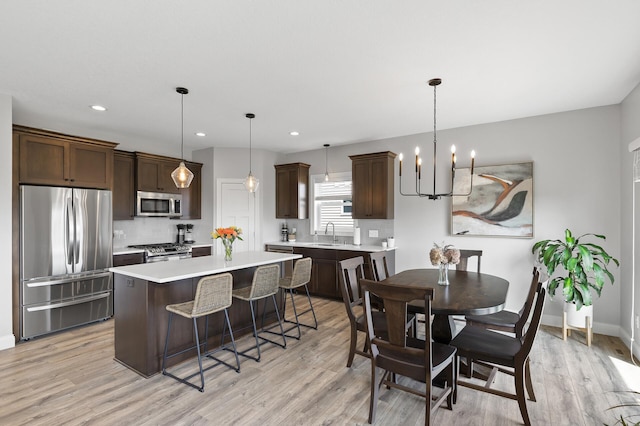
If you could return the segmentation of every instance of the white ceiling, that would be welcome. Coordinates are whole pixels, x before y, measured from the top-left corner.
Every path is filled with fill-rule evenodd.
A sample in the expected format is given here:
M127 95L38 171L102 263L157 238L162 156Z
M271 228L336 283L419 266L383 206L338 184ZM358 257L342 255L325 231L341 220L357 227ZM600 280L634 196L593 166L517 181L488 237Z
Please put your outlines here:
M253 147L286 153L321 148L325 142L335 145L432 131L433 93L426 80L435 77L444 79L438 90L438 129L449 128L619 103L640 82L640 0L529 0L461 0L455 1L395 0L188 0L109 0L3 1L0 7L0 92L13 96L14 123L123 143L123 147L157 146L153 152L180 152L180 96L174 90L179 85L191 90L184 98L185 151L206 147L247 147L249 128L245 113L253 111ZM109 111L99 114L88 107L93 104L107 105ZM208 133L203 139L193 135L196 130ZM291 129L301 132L299 137L288 136Z

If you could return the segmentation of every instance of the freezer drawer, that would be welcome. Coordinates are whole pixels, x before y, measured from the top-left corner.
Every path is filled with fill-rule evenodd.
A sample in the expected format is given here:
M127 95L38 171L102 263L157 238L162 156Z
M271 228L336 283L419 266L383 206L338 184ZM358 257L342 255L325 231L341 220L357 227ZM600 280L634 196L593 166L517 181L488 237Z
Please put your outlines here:
M22 284L22 305L53 303L67 299L76 298L109 291L113 288L111 271L104 271L103 272L85 276L77 277L50 277L25 281Z
M113 315L113 292L106 292L85 297L47 304L24 306L22 308L22 333L21 338L26 339L107 318Z

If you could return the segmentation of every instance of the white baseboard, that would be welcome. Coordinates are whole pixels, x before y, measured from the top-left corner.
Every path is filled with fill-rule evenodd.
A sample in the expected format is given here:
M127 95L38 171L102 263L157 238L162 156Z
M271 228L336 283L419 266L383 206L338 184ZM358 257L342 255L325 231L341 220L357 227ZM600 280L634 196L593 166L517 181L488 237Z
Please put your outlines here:
M627 331L622 328L621 327L620 334L620 339L624 342L627 347L630 347L631 337ZM632 350L634 355L637 359L640 359L640 343L637 338L634 337L634 342Z
M15 347L15 337L13 334L9 334L4 336L0 336L0 350L3 350Z
M593 325L593 332L598 334L602 334L611 336L620 337L621 335L621 327L616 324L609 324L605 323L595 322ZM545 315L542 316L541 323L545 325L562 328L562 317L559 316Z

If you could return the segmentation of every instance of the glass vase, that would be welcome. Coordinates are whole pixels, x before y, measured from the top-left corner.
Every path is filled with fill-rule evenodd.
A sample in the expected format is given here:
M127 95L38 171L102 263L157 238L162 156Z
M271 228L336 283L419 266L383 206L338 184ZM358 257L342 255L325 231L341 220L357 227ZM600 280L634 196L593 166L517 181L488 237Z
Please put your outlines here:
M222 240L224 248L225 255L224 260L227 261L231 261L232 259L232 247L233 242L231 240L222 238Z
M441 285L449 285L448 275L449 265L448 263L445 264L441 263L439 265L439 273L438 284Z

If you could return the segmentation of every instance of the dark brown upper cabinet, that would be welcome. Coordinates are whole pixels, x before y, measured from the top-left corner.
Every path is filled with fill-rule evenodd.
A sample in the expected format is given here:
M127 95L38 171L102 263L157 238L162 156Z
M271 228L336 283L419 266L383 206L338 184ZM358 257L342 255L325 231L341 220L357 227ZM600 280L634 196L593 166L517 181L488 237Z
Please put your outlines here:
M113 200L113 220L133 220L135 213L135 154L133 153L115 150L114 155L114 177Z
M201 219L201 202L202 198L201 193L202 189L202 180L201 173L202 165L201 163L197 163L185 161L185 165L194 173L194 177L189 188L181 189L182 199L182 217L179 219Z
M111 189L113 184L113 154L116 143L76 137L47 131L19 126L14 126L14 134L19 142L19 184L37 184L86 188Z
M352 218L357 219L394 219L394 161L396 154L389 151L376 153L350 156L352 163Z
M179 166L180 160L175 158L167 157L144 153L136 152L136 189L139 191L170 193L179 194L181 190L177 188L171 177L171 173Z
M276 218L291 219L308 219L309 178L309 171L310 165L303 163L291 163L289 164L275 165L276 173Z

